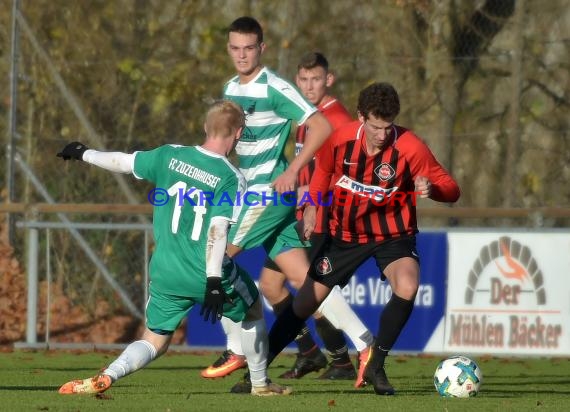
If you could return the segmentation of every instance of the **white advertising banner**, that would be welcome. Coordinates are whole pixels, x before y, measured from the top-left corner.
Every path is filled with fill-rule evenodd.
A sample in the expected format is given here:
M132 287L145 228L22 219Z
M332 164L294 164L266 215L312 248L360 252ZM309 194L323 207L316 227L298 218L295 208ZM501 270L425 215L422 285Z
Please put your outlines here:
M525 355L570 355L570 234L550 232L531 233L477 232L449 232L449 256L447 298L444 335L444 351L462 353L466 352L477 353Z

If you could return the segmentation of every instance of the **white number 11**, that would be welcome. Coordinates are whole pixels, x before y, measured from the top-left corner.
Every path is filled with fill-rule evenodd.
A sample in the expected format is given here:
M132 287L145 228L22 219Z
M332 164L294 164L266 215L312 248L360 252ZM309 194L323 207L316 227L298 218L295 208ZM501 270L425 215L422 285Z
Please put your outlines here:
M206 212L206 207L200 203L204 198L201 190L192 187L188 190L193 192L189 195L195 201L196 205L192 208L195 214L194 223L191 235L191 240L197 241L199 238L203 223L203 217ZM178 232L179 222L184 199L177 198L175 202L171 225L171 231L175 234ZM171 196L177 196L182 193L186 194L187 183L179 181L168 189L168 194Z

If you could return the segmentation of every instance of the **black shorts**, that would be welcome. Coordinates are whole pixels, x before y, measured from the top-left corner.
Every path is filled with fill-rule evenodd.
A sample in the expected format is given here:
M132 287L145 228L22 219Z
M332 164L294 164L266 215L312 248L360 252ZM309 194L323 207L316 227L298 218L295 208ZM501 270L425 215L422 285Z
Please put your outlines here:
M380 242L363 244L344 242L334 238L329 238L327 242L316 252L316 256L312 259L308 275L314 280L331 288L338 284L342 288L347 284L357 268L369 258L374 257L381 274L381 279L385 281L384 270L390 263L404 257L410 257L419 262L419 257L416 247L416 239L413 235L390 239Z
M313 233L310 238L311 246L310 248L305 248L307 253L309 262L312 262L318 255L328 239L328 234L322 233ZM267 257L264 263L264 267L276 271L281 272L281 270L275 262L271 258Z

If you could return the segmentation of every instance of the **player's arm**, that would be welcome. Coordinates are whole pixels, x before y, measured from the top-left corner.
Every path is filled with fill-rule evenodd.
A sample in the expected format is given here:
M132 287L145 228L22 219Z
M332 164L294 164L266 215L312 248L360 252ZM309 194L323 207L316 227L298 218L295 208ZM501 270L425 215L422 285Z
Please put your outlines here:
M299 236L302 240L308 240L313 232L316 224L316 214L317 208L321 206L326 197L326 195L329 190L330 183L334 168L333 148L332 141L334 140L332 136L317 153L316 160L316 167L311 179L309 186L309 191L310 201L305 205L305 209L303 215L303 220L299 222L297 229Z
M460 189L457 183L439 162L438 162L428 146L419 139L417 139L412 150L406 151L412 174L415 184L415 191L422 197L430 198L435 201L444 202L456 202L460 196Z
M305 123L308 129L303 147L297 156L291 162L285 172L281 175L273 182L273 186L278 192L282 193L295 190L297 176L301 168L312 160L316 152L322 145L326 141L332 130L330 124L323 114L319 112L315 112L307 119Z
M332 127L324 115L320 112L316 112L308 118L305 123L307 130L307 134L302 148L298 155L292 160L288 168L288 172L290 170L296 175L299 173L300 169L311 161L317 151L327 139L332 131Z
M206 253L206 274L207 278L216 277L221 278L222 272L222 265L227 243L227 238L229 223L228 219L224 217L213 217L210 221L210 225L207 232Z
M65 160L81 160L94 165L113 172L124 173L133 173L135 158L135 153L131 154L120 152L103 152L91 149L79 142L72 142L65 146L57 155Z
M200 314L206 321L210 320L212 324L221 319L224 311L223 307L225 303L232 303L231 299L226 295L222 285L222 266L227 244L227 237L229 222L227 218L217 216L212 218L207 232L206 253L206 288L203 302Z

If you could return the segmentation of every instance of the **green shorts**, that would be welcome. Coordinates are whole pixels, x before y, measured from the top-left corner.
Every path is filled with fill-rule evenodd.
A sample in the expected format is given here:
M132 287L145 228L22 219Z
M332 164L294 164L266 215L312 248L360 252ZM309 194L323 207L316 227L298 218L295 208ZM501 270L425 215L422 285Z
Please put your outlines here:
M206 285L206 276L204 275L203 285L199 290L191 291L187 296L183 296L162 292L151 284L149 290L149 297L146 308L146 326L151 330L159 330L165 332L174 332L196 303L203 304ZM233 302L233 305L228 303L224 304L224 316L236 322L242 321L249 309L259 297L259 292L254 282L249 275L232 261L226 260L223 271L222 284L225 292Z
M231 226L228 238L228 242L245 250L251 249L258 246L262 245L270 258L274 259L277 255L293 248L302 248L310 246L309 242L305 243L301 242L295 229L296 222L295 206L289 206L279 202L275 203L270 200L264 203L260 197L259 204L243 205L237 223ZM250 203L255 203L256 199L250 196Z

